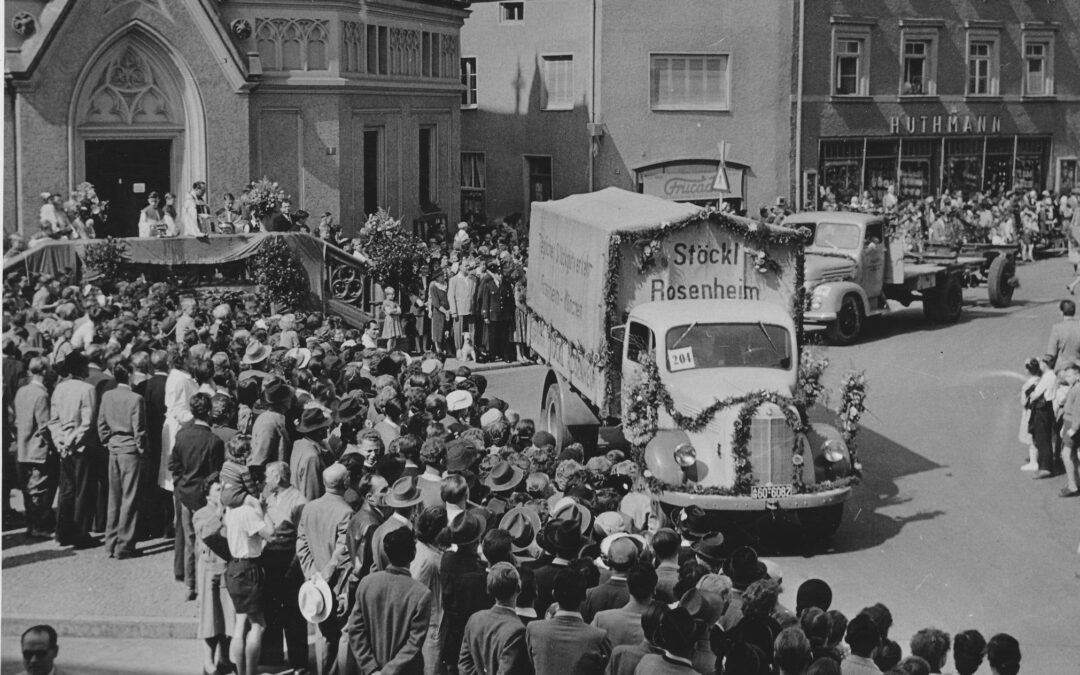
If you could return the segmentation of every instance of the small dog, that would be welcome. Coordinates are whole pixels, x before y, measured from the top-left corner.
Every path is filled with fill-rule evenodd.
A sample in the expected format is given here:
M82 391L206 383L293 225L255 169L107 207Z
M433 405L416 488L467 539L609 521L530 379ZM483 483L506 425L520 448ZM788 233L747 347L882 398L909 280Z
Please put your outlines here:
M470 332L464 331L462 334L462 346L457 351L456 355L459 362L476 362L476 353Z

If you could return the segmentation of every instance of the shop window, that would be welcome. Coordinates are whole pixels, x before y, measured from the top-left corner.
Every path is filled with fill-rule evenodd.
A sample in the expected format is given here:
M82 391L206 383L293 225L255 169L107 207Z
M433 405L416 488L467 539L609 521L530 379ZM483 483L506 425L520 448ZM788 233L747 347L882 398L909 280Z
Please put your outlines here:
M574 100L573 67L573 57L569 55L547 55L541 57L542 65L543 88L542 95L542 109L547 110L569 110L573 108Z
M897 178L897 163L899 144L898 140L868 140L866 146L864 189L869 191L878 202L884 197L890 185L895 185Z
M482 152L467 152L463 151L460 156L461 162L461 197L462 213L466 220L470 220L470 216L478 220L484 220L486 195L486 155Z
M477 57L462 57L460 61L461 77L461 81L464 88L461 95L461 107L472 109L478 107L477 88Z
M1049 140L1045 138L1032 138L1018 137L1016 143L1016 151L1014 177L1014 186L1020 189L1041 191L1047 184L1047 169L1049 154Z
M523 22L524 14L524 2L499 2L499 13L500 23L519 23Z
M967 74L966 95L971 96L999 96L999 36L997 31L989 30L974 30L968 32L967 51Z
M984 142L983 138L962 138L945 140L944 185L945 190L951 193L959 190L966 198L982 189L983 169L982 165Z
M1076 157L1058 158L1057 187L1057 191L1062 194L1068 194L1074 189L1080 186L1080 175L1078 175L1078 160Z
M527 204L537 201L547 201L552 199L553 178L552 173L552 161L550 156L530 156L525 156L527 177Z
M363 144L362 148L363 168L363 208L365 214L371 214L376 212L380 206L387 206L384 199L383 182L384 169L383 164L385 153L383 147L383 130L379 128L368 128L363 131Z
M864 150L864 139L846 140L821 141L821 158L820 181L822 189L833 194L837 202L841 204L849 202L852 197L861 194L862 159Z
M869 94L870 48L870 26L839 25L834 27L832 45L832 93L838 96L865 96Z
M902 75L900 94L909 96L936 95L937 28L919 28L917 29L905 29L903 34Z
M899 200L916 199L921 199L936 192L933 171L937 153L940 142L929 139L901 139L901 153L899 165L898 196Z
M985 158L983 173L983 188L985 192L992 194L1000 193L1012 189L1012 166L1015 141L1013 137L1007 137L995 138L991 137L986 139Z
M727 110L729 106L729 57L725 54L653 54L650 59L650 105L653 110Z
M1023 38L1024 62L1023 94L1027 96L1050 96L1054 94L1053 79L1053 35L1025 34Z

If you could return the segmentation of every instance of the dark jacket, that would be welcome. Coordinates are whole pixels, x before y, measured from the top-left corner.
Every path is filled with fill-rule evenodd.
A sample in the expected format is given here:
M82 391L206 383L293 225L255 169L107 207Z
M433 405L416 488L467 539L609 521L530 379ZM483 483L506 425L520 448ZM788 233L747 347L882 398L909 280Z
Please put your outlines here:
M271 217L269 225L269 231L274 232L291 232L294 228L294 223L290 216L278 212Z
M458 663L460 675L530 675L533 671L525 640L525 626L513 610L505 607L495 606L478 612L471 617L466 625Z
M591 623L596 614L601 611L620 608L626 605L630 598L626 577L610 578L604 583L588 590L581 611L583 618L586 622Z
M422 675L424 667L421 649L427 634L431 608L431 592L421 583L411 578L407 569L392 567L387 570L373 573L362 580L357 589L355 603L345 631L349 636L350 647L362 674L367 675L377 671L387 675Z
M173 477L174 488L182 504L192 511L196 511L206 504L202 481L214 471L219 471L224 461L224 443L215 435L207 424L197 421L190 426L179 431L168 462L168 467Z
M136 392L143 396L145 401L147 426L150 431L149 438L149 446L152 451L160 452L161 446L161 435L160 431L164 425L166 413L165 394L165 387L167 375L163 373L155 373L148 379L132 388Z
M467 581L466 576L473 573L482 573L486 568L475 551L447 551L442 557L440 565L440 579L442 586L442 598L443 620L441 633L443 633L442 658L445 663L457 663L466 624L469 618L473 613L491 606L482 604L486 601L486 592L481 598L474 597L475 586Z
M577 616L557 615L553 619L533 621L526 628L527 645L537 675L589 675L603 672L611 653L611 648L606 631L586 624Z

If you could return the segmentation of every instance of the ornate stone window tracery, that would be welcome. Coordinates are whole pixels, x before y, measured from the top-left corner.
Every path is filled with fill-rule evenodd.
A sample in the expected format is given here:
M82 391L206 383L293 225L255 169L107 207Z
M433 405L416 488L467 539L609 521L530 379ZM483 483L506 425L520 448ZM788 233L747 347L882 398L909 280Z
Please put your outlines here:
M275 18L258 18L256 22L256 40L259 53L265 70L270 71L324 71L328 69L327 45L329 37L328 20Z

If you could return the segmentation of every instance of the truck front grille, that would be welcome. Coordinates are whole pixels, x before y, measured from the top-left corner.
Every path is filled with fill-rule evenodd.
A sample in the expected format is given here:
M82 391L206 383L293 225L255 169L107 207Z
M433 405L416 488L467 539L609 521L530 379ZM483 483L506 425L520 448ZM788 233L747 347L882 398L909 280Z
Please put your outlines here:
M749 444L752 470L757 483L788 484L792 482L792 468L791 461L794 433L782 415L771 417L755 417L751 423L751 438Z

